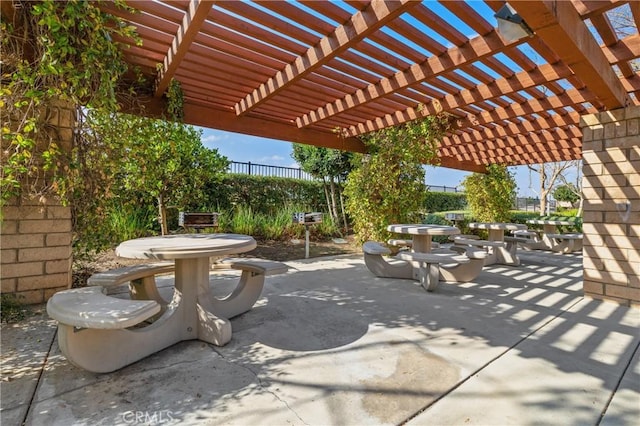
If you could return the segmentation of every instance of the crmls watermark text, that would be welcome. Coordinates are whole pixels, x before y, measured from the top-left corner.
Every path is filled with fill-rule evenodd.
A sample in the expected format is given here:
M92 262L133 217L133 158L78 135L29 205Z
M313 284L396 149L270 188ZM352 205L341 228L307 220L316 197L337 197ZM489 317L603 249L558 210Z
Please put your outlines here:
M122 416L123 421L127 424L135 425L139 424L150 425L158 425L167 423L172 421L174 418L171 410L161 410L157 411L128 411L123 413Z

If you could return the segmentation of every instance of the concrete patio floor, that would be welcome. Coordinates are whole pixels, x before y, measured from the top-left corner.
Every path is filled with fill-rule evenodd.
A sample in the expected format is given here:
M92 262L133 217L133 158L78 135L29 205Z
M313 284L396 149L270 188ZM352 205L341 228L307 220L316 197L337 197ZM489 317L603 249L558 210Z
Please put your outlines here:
M521 267L488 266L472 284L440 284L435 293L427 293L413 281L377 278L368 272L361 256L348 255L289 262L288 274L268 277L263 295L254 309L232 320L233 338L224 348L197 341L181 342L112 374L92 374L70 365L60 353L55 338L55 324L42 313L21 323L2 326L2 380L1 425L115 425L138 424L280 425L496 425L500 424L637 425L640 418L640 309L582 298L582 256L524 251ZM211 276L216 289L227 287L238 278L231 273ZM160 279L163 292L171 294L171 276Z

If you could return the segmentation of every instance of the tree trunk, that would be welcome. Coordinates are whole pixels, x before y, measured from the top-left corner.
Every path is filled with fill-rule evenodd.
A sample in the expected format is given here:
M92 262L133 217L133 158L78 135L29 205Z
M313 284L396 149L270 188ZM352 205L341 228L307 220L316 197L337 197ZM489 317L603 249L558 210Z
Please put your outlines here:
M584 200L582 196L581 196L579 200L578 211L577 209L576 217L582 217Z
M547 178L545 169L544 164L540 164L540 216L544 216L546 213L548 190L546 187L547 181L546 183Z
M326 179L326 177L323 177L323 190L324 188L325 197L327 205L327 209L331 217L335 220L332 209L331 208L331 201L329 193L328 186Z
M333 177L330 177L331 200L331 205L332 215L334 219L334 223L339 221L337 205L336 196L335 191L336 193L336 186Z
M158 203L159 218L158 218L161 228L161 235L167 235L168 233L168 225L167 221L166 208L162 194L157 197Z
M348 226L347 217L345 209L343 193L341 188L339 186L339 197L342 216L344 226L344 230L345 236L348 232Z

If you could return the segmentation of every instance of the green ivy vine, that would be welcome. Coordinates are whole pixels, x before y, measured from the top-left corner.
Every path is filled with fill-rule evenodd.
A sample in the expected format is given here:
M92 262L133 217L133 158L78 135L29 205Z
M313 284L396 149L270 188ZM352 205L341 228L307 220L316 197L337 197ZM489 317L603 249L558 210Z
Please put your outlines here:
M134 27L125 25L124 21L100 9L100 2L86 0L58 1L46 0L37 2L29 1L13 1L15 12L13 20L3 17L0 26L3 35L1 43L2 71L0 91L2 146L2 167L0 173L0 203L4 204L11 198L27 194L31 196L55 194L61 196L63 201L69 190L69 174L72 168L70 153L64 153L58 144L59 136L57 127L49 124L56 105L62 104L75 108L118 110L118 96L129 93L119 86L125 74L130 71L121 56L121 39L131 43L139 43ZM115 0L115 6L133 12L122 0Z
M182 122L184 117L184 95L179 81L172 79L167 89L166 95L167 101L167 111L169 115L169 118L175 121Z

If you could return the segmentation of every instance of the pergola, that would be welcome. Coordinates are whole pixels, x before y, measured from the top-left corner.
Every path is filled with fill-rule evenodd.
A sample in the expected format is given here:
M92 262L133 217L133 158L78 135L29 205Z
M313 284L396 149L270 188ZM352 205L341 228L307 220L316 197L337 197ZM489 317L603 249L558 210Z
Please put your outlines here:
M640 71L632 62L640 57L640 1L601 0L515 1L509 4L525 22L533 35L509 41L497 30L495 14L505 5L505 1L296 1L240 1L178 0L174 1L127 1L140 13L130 14L108 3L103 8L133 24L142 40L141 47L130 42L124 53L127 61L155 80L155 92L145 101L149 115L164 109L164 95L172 78L180 82L184 93L184 122L204 127L326 147L362 152L367 150L359 137L366 133L444 111L455 117L454 130L441 141L438 155L441 166L481 172L488 163L516 165L579 159L582 154L582 133L578 125L580 116L640 104ZM625 35L615 30L610 17L625 14L632 30Z

